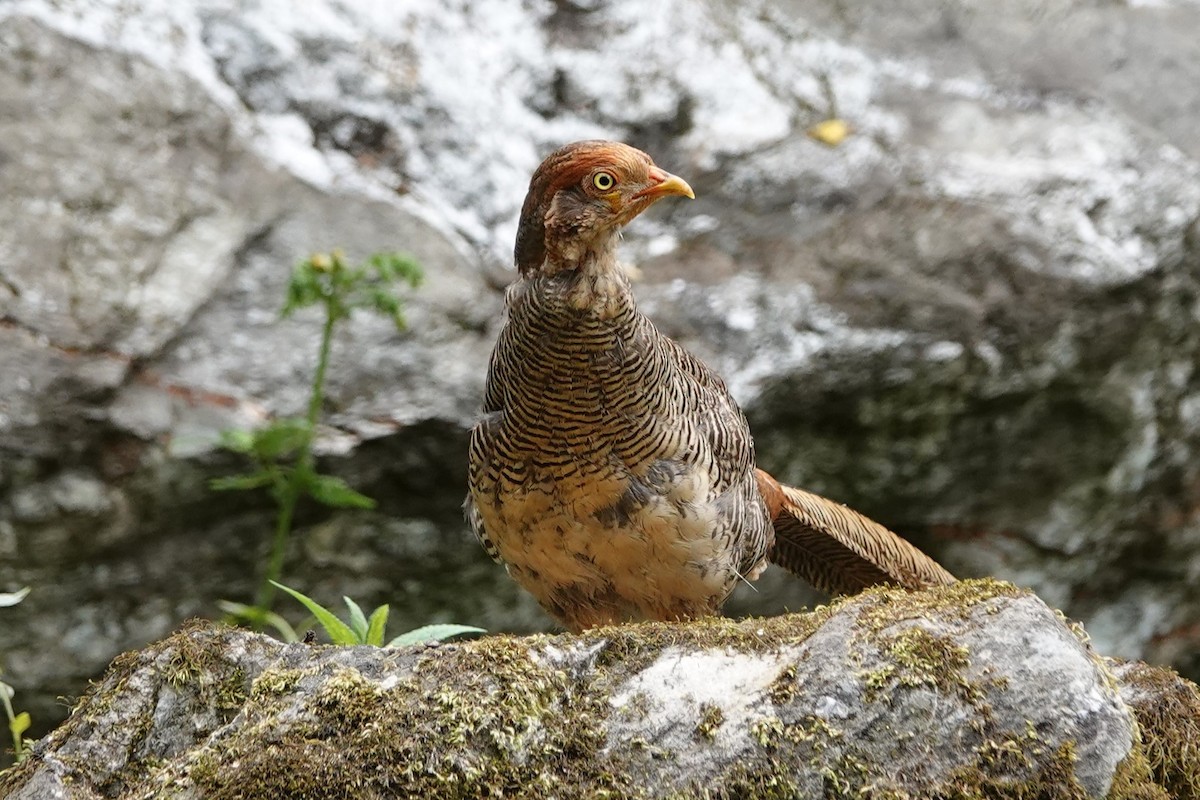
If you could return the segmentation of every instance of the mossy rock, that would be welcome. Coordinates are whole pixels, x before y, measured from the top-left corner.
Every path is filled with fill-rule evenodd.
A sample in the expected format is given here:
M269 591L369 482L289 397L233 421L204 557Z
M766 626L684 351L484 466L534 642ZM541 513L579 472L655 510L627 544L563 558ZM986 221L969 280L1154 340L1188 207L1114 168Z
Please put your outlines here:
M1195 732L1194 688L1178 680L1156 696L1149 687L1134 700L1074 628L1034 597L1007 584L980 580L918 593L878 589L812 612L767 619L620 626L578 636L490 637L471 642L395 649L282 644L260 635L198 622L144 651L120 657L62 727L36 745L32 759L0 776L0 794L19 800L38 798L215 798L437 797L782 798L1112 798L1132 800L1185 797L1195 753L1170 743Z

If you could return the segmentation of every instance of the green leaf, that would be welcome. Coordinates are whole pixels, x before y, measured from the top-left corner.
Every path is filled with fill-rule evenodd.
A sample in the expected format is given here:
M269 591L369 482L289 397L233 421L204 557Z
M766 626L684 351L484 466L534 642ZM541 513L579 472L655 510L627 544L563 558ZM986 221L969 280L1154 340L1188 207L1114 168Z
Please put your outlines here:
M366 263L372 268L382 281L391 282L402 280L415 289L423 282L424 274L419 264L409 256L393 253L378 253L371 256Z
M343 596L343 599L349 610L350 614L350 626L356 635L358 644L367 644L368 622L360 606L348 596Z
M31 727L31 715L27 712L21 712L10 721L9 726L15 740L21 738L24 733Z
M267 625L275 629L281 640L287 643L296 643L301 639L292 625L280 615L274 612L269 611L264 615L264 620Z
M373 499L354 490L342 479L334 476L312 473L303 484L304 488L314 499L328 506L338 508L350 508L373 509L376 503Z
M341 645L350 645L358 643L354 631L327 609L301 593L272 580L271 584L282 590L300 602L310 611L325 630L334 644Z
M246 454L253 452L255 440L254 432L245 430L226 430L221 432L219 441L219 445L223 448L231 451Z
M371 286L358 292L351 301L354 306L372 311L391 320L398 331L404 331L407 326L403 313L403 301L387 290L376 286Z
M402 306L400 298L383 289L373 288L367 292L363 304L386 316L394 318L399 316Z
M322 303L328 293L325 283L327 279L318 265L318 255L298 265L294 268L286 293L284 305L280 312L281 316L286 318L297 310Z
M291 455L307 446L313 434L307 421L301 418L285 418L274 421L269 425L254 432L253 452L263 460L272 461Z
M0 593L0 607L10 607L18 604L30 593L30 587L24 587L16 592L10 593Z
M390 607L386 604L383 604L374 610L368 622L368 629L365 643L376 646L383 646L383 639Z
M244 620L248 621L253 618L257 618L262 610L261 608L238 602L225 600L218 600L216 604L219 609L232 619L230 621L233 625Z
M441 641L455 637L470 634L484 634L486 630L476 627L453 624L434 624L421 627L400 635L389 642L385 647L401 647L431 641Z
M231 601L221 600L216 604L234 624L244 623L256 628L267 626L275 629L282 641L292 643L300 641L296 631L283 617L276 613L259 607Z
M268 486L274 482L274 474L266 469L254 472L210 479L208 483L209 488L216 491L245 490L251 490Z

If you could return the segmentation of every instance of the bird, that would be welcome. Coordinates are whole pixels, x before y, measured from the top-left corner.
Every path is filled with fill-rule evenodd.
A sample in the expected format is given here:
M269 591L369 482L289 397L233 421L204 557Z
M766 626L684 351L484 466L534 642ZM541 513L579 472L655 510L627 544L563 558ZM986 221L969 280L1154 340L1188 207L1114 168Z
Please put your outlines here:
M465 517L486 551L565 628L573 632L636 620L681 621L717 614L739 581L754 582L772 562L830 594L853 594L882 582L915 589L955 582L951 573L892 531L835 501L781 483L757 466L749 422L719 375L655 326L636 306L628 271L616 255L623 227L664 197L695 198L689 183L657 166L648 154L618 141L588 140L564 145L547 156L532 176L520 215L514 251L517 276L505 292L505 316L489 364L482 409L470 432Z

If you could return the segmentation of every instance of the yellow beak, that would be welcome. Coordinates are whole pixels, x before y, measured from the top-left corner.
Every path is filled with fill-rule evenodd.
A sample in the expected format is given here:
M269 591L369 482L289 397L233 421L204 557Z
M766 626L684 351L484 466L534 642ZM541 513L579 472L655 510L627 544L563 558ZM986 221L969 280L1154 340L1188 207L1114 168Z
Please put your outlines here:
M694 199L694 192L686 181L679 177L653 166L650 172L650 182L648 186L633 195L633 199L643 199L656 200L668 196L681 196Z

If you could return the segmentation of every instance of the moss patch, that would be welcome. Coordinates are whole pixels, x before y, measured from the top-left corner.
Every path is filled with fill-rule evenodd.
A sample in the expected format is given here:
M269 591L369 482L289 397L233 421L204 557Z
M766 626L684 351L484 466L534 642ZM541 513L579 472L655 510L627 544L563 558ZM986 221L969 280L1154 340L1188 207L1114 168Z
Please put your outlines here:
M794 665L790 665L781 671L768 690L768 697L775 706L784 706L793 701L799 688L797 684L797 673Z
M966 622L997 599L1025 597L1028 592L995 580L974 580L919 593L877 588L854 598L856 618L854 639L864 660L869 657L875 667L858 675L868 698L891 702L898 688L924 688L942 695L956 694L976 710L974 745L963 740L971 755L969 762L919 795L922 800L1081 800L1087 795L1076 779L1074 746L1070 741L1055 747L1041 739L1032 725L1016 732L997 730L986 700L989 691L1003 687L1003 683L971 670L970 653L953 637L930 630L925 621L936 618L939 630L959 619ZM695 789L695 796L717 798L821 797L825 800L916 800L876 758L867 755L869 743L852 740L820 718L812 717L792 722L770 716L751 724L751 738L763 751L744 759L721 779ZM1118 769L1109 800L1161 800L1140 752L1136 748ZM767 690L767 699L782 706L796 697L796 672L781 674ZM796 784L799 773L819 774L820 786Z
M998 598L1016 598L1031 594L1010 583L993 579L969 579L921 592L910 592L902 589L883 587L868 590L854 599L865 602L858 616L858 625L864 632L879 633L903 621L924 619L934 617L944 620L967 620L976 607Z
M301 798L345 796L387 796L457 798L562 795L584 792L596 797L638 797L643 793L604 753L604 721L610 713L605 692L588 691L564 671L532 658L527 640L495 637L462 645L444 646L418 658L411 676L387 688L349 667L327 668L315 675L299 677L294 691L306 693L300 718L284 722L275 713L281 700L276 679L256 690L244 712L247 723L229 736L209 744L194 754L185 770L201 795L218 800L255 796Z
M22 763L12 765L0 771L0 797L8 797L15 792L18 787L25 786L32 778L35 771L39 765L37 758L27 758Z
M858 616L856 625L859 643L879 653L883 662L859 674L869 701L888 700L897 687L923 687L941 692L956 692L965 700L986 712L983 703L987 687L967 676L970 665L969 652L951 637L936 633L923 626L922 620L936 618L942 626L946 620L967 620L975 607L1001 597L1018 597L1027 593L1010 584L990 579L961 581L952 585L921 593L886 588L870 590Z
M844 751L830 762L818 755L812 755L812 765L819 770L819 788L800 785L789 759L754 759L736 764L717 785L675 795L679 799L696 797L711 800L772 800L813 797L830 800L1086 800L1087 795L1075 778L1073 749L1068 743L1047 757L1036 737L1023 736L987 743L976 752L975 762L954 772L945 780L919 794L914 794L896 785L891 775L879 774L856 756L852 748ZM1160 800L1152 784L1138 784L1134 793L1110 794L1110 800ZM1027 768L1038 763L1041 768L1031 777L1021 781L1008 776L1017 768ZM810 732L810 741L821 741L825 734L818 729ZM774 725L771 738L782 734L782 728Z
M262 672L253 682L251 688L251 697L260 699L266 696L280 696L288 694L297 688L303 678L316 674L314 670L308 670L281 668L270 668Z
M1175 800L1200 800L1200 689L1170 669L1131 662L1124 671L1124 680L1131 690L1123 692L1138 721L1142 735L1142 746L1152 778Z
M979 758L975 765L958 770L944 786L931 796L931 800L991 800L995 798L1012 798L1019 800L1087 800L1088 795L1075 778L1075 754L1071 744L1061 745L1049 759L1040 750L1035 737L1018 737L988 744L978 752ZM1027 768L1035 763L1042 765L1036 774L1029 779L1018 781L1006 777L1015 768Z
M868 699L874 699L884 688L898 685L909 687L923 686L943 692L957 692L970 702L977 703L982 700L984 693L981 687L966 677L966 670L970 666L967 649L957 645L947 637L937 635L921 627L910 627L884 637L880 646L893 663L883 666L867 679Z
M702 704L700 708L701 718L695 730L695 735L697 739L708 741L715 739L716 733L725 720L724 713L720 707L712 704Z
M653 662L663 650L673 647L688 649L713 649L744 653L772 652L801 643L826 622L849 598L843 598L828 606L821 606L808 613L783 615L778 617L735 620L719 617L702 618L685 624L653 622L622 625L592 629L578 638L585 645L602 645L598 662L601 667L619 664L624 672L635 672Z
M697 787L684 792L668 795L669 800L796 800L804 797L803 788L794 777L778 772L764 771L740 764L733 767L717 787Z

